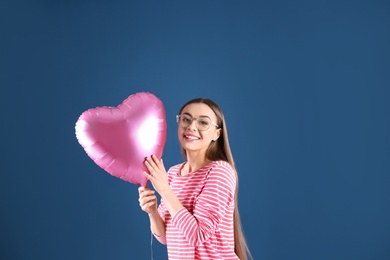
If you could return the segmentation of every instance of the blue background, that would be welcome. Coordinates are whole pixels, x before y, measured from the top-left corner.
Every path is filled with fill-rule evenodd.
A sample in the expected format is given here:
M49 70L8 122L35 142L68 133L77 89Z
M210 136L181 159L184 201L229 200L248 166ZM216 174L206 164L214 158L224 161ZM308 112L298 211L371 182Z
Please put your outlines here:
M390 5L388 1L373 0L359 1L330 0L326 1L126 1L58 0L20 1L3 0L0 4L0 70L1 100L0 259L28 259L151 259L151 245L148 218L138 207L137 186L111 176L97 166L86 154L75 138L74 126L80 114L90 108L100 106L117 106L130 95L142 91L152 92L163 101L167 112L168 134L163 158L167 167L182 161L174 117L183 103L194 97L207 97L216 101L224 111L240 179L239 204L244 231L254 258L271 260L302 259L390 259L390 101ZM166 259L165 247L153 240L154 259Z

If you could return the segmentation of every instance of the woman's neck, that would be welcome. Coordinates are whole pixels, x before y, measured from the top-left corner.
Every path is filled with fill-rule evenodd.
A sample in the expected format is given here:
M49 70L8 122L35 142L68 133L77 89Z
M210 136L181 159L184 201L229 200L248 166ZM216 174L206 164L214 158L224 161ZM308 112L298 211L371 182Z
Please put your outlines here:
M181 171L181 174L184 175L195 171L201 168L210 162L205 156L204 154L198 154L200 153L193 154L195 153L189 153L187 150L187 161L183 167Z

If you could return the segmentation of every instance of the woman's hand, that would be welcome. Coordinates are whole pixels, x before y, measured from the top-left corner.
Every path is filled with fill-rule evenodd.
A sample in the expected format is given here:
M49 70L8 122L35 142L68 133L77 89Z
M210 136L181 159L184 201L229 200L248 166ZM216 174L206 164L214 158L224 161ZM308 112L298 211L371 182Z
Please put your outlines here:
M167 178L167 174L163 163L161 159L160 161L155 155L151 155L153 156L146 158L145 162L145 166L146 166L149 172L144 172L144 174L149 180L152 184L154 188L160 195L168 189L169 189L168 179Z
M149 172L144 172L144 174L152 184L154 188L160 195L164 202L165 206L168 210L172 217L179 210L184 207L182 205L170 187L169 187L167 175L162 160L159 160L156 156L152 155L152 156L145 159L145 164ZM165 231L165 225L164 227L164 233ZM160 232L163 229L159 229ZM154 233L157 234L162 234L160 233Z
M157 212L157 198L154 191L146 187L141 186L141 187L138 188L139 196L139 204L142 210L148 213L148 214L152 214L155 212Z

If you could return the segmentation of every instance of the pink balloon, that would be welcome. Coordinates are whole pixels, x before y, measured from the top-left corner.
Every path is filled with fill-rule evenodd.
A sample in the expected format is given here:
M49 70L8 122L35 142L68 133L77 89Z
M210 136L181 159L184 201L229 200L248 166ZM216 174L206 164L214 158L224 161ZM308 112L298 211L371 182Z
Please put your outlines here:
M99 166L112 175L126 181L144 186L146 186L148 181L142 172L147 170L144 164L145 158L153 154L161 158L165 144L166 138L166 116L163 104L155 95L145 92L140 92L130 96L117 107L102 107L92 108L82 113L75 125L75 131L78 141L90 158Z

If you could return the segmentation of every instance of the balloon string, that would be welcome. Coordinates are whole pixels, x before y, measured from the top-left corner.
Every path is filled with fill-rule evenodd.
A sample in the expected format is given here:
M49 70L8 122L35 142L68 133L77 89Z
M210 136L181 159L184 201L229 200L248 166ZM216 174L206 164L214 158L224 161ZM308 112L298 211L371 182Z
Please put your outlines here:
M151 238L150 242L151 248L151 260L153 260L153 234L151 230Z

